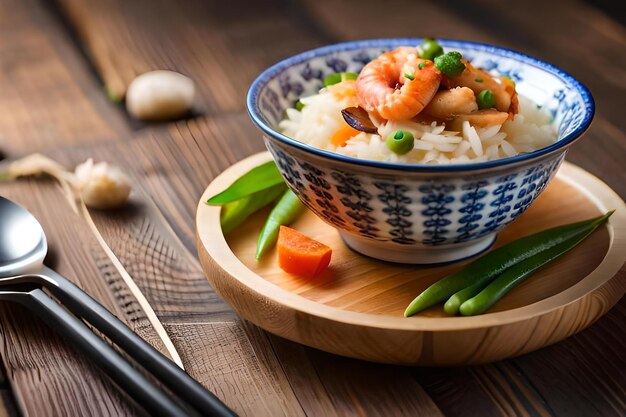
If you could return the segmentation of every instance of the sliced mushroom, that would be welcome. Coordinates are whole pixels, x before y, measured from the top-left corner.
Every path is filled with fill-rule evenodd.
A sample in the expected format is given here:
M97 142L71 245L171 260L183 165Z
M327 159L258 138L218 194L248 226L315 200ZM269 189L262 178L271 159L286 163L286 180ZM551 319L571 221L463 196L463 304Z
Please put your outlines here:
M344 119L348 125L357 130L369 133L377 133L378 130L371 120L369 115L367 111L360 107L349 107L341 111L341 112Z

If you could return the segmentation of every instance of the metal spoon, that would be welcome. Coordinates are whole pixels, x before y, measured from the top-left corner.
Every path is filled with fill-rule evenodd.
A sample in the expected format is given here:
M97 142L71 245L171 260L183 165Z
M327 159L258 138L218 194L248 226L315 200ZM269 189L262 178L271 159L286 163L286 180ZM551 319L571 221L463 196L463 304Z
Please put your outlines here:
M30 272L35 272L43 267L43 261L47 251L46 239L42 227L31 214L21 207L4 198L0 197L0 278Z
M37 287L45 287L71 311L84 319L107 336L143 367L179 396L204 414L223 416L236 415L218 399L168 359L138 336L104 307L71 282L43 264L47 251L47 241L43 229L35 217L26 209L0 196L0 290L7 285L6 295L2 298L23 303L38 313L61 313L41 297L46 294ZM159 391L127 363L128 369L118 359L105 356L99 360L109 375L144 405L160 411L169 410L180 415L179 408ZM74 332L74 340L78 342L83 338L82 347L96 357L107 345L98 339L104 346L100 345L92 338L80 330L76 331L78 324L70 319L74 317L66 312L61 322L68 321L71 325L61 325L58 314L55 321L48 318L48 322L67 332ZM23 292L12 290L25 284L29 289Z

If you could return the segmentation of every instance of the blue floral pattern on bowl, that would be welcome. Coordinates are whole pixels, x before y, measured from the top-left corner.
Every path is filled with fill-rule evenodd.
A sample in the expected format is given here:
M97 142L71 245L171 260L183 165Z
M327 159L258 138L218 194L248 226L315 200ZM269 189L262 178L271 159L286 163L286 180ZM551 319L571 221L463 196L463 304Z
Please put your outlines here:
M369 60L386 51L402 45L418 45L422 39L384 39L340 44L322 48L294 56L270 68L255 81L248 94L248 109L253 120L264 133L265 141L287 183L310 209L327 222L337 228L348 245L369 256L392 261L411 263L433 263L450 261L473 255L489 247L496 233L524 212L547 186L563 160L567 149L589 126L594 112L593 100L587 89L566 73L546 63L510 50L489 45L458 41L440 41L446 50L458 50L475 64L497 75L505 75L515 80L519 93L548 109L557 127L559 138L556 143L538 151L500 160L470 164L442 166L408 165L356 159L313 148L276 132L274 128L283 117L285 109L291 107L301 96L318 92L325 75L340 71L358 72Z

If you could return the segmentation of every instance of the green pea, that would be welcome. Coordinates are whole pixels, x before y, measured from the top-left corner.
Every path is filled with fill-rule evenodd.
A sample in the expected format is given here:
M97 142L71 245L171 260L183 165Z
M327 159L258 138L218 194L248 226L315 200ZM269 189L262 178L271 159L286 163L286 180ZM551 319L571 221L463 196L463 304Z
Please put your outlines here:
M437 56L434 60L435 67L444 74L449 77L453 77L457 76L462 73L465 68L465 66L461 60L463 55L456 51L452 51L447 53L443 55Z
M443 48L438 42L431 38L425 38L423 43L420 46L421 53L420 57L424 59L433 60L437 57L443 55Z
M393 152L398 155L403 155L407 153L413 149L415 140L413 135L409 132L405 131L397 131L394 133L389 135L386 140L386 146Z
M340 72L338 73L334 73L329 75L324 78L323 83L324 87L328 87L328 86L336 84L346 80L357 80L358 74L351 72Z
M493 92L491 90L485 89L487 90L483 90L478 94L477 99L477 103L479 108L481 109L485 109L492 108L494 105L495 101Z
M294 106L296 110L301 111L306 106L301 102L303 101L299 100L295 103L295 106Z

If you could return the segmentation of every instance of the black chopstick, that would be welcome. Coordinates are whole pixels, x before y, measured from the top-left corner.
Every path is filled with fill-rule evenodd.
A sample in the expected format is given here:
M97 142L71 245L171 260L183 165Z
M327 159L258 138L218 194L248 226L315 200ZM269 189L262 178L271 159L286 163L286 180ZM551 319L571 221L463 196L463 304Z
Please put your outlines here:
M179 397L201 413L201 415L221 417L237 417L236 413L231 410L214 395L197 382L170 360L137 335L115 316L90 296L74 284L51 269L44 267L39 276L42 280L37 283L42 284L74 314L83 318L121 348L140 365L153 375Z
M109 345L97 336L80 320L76 318L39 288L12 291L4 288L0 291L6 296L10 294L12 300L23 304L74 345L79 347L84 352L98 365L132 398L153 415L175 417L195 415L185 409L133 367L118 353Z

